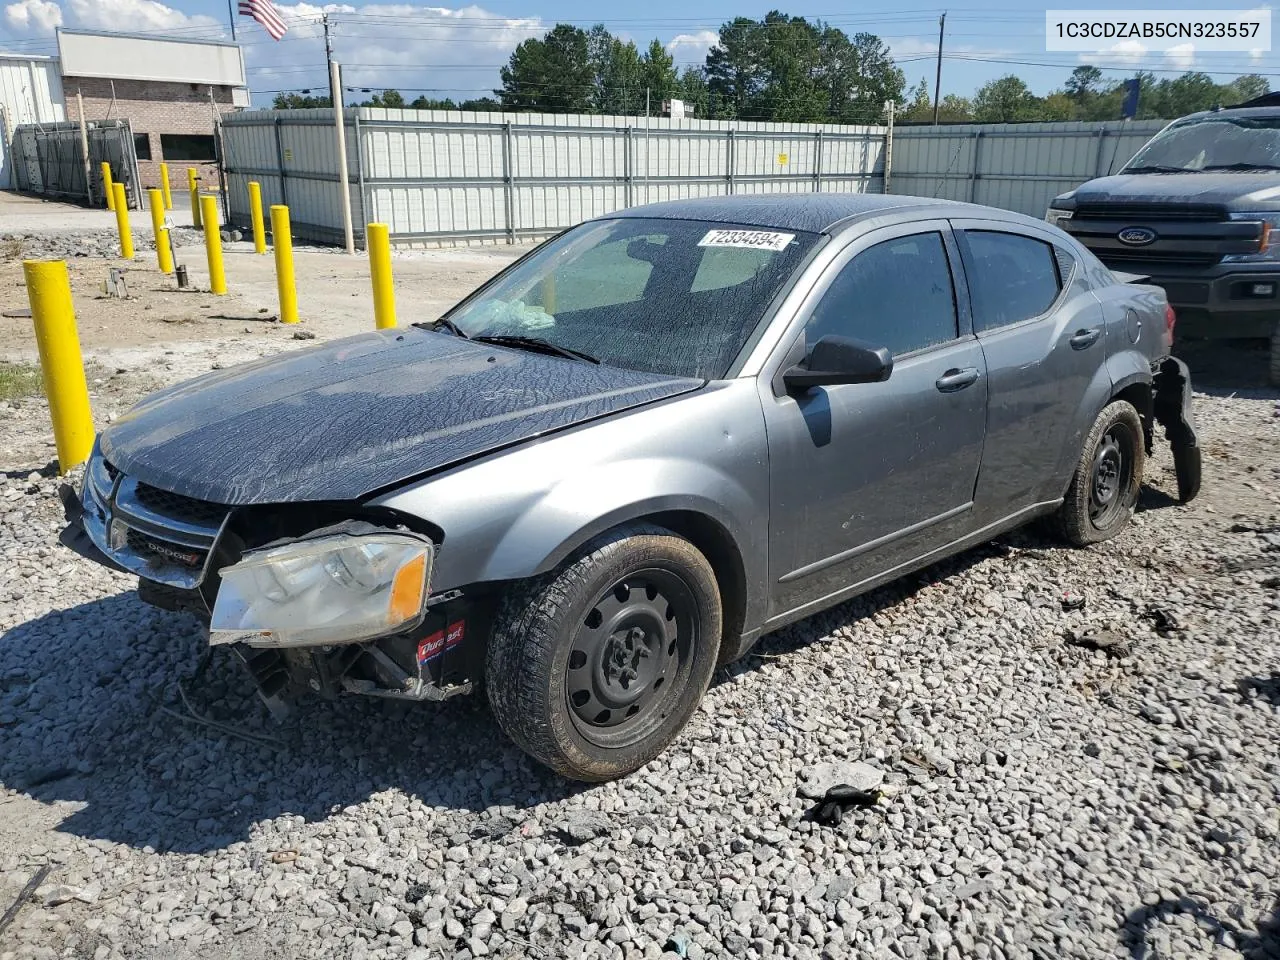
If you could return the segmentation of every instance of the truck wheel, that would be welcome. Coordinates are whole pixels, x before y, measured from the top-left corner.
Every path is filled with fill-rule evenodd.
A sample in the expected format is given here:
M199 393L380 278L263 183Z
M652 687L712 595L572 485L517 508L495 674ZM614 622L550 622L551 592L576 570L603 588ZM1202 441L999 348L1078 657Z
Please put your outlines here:
M566 777L586 781L604 781L626 775L653 759L673 740L697 708L717 662L723 613L715 576L706 558L690 544L666 529L647 525L633 525L605 534L552 574L516 585L501 604L487 656L486 685L493 714L510 738L531 756Z
M1145 454L1142 424L1136 409L1126 401L1116 399L1102 410L1085 440L1082 451L1065 498L1056 516L1059 531L1070 544L1082 546L1110 539L1120 532L1130 519L1136 506L1143 477Z
M1270 345L1269 366L1269 377L1271 385L1280 387L1280 320L1277 320L1273 328Z

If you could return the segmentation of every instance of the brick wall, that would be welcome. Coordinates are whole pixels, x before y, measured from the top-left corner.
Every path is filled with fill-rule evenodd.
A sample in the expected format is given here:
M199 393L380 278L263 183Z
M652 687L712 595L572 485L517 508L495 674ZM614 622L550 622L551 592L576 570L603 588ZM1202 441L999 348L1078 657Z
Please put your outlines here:
M134 136L146 135L152 160L139 159L138 167L143 189L160 186L160 162L167 161L175 205L185 201L188 166L197 168L202 190L213 191L218 189L217 169L211 156L204 162L165 157L162 134L188 134L212 136L214 128L209 86L185 83L126 80L114 80L114 101L111 81L100 78L69 77L63 77L68 119L78 119L75 103L77 91L83 96L85 119L89 121L110 118L129 119ZM213 86L213 99L220 113L233 112L232 88Z

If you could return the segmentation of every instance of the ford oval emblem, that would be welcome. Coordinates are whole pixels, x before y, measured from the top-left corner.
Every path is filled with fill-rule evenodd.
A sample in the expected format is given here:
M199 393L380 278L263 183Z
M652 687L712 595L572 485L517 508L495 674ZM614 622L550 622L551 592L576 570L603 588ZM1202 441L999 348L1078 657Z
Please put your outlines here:
M1153 243L1157 238L1156 232L1148 228L1142 227L1128 227L1117 233L1117 238L1121 243L1131 246L1143 246Z

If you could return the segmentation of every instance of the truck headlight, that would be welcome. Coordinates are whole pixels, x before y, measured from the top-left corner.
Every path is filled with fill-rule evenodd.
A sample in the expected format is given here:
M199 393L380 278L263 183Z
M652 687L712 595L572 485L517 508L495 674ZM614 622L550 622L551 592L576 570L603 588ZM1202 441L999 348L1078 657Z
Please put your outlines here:
M433 559L433 545L428 539L409 533L373 532L322 536L247 553L239 563L221 570L221 583L211 618L210 644L245 642L252 646L306 646L362 641L415 626L423 614Z
M1046 211L1045 220L1051 225L1058 225L1062 222L1071 219L1073 215L1073 210L1059 209L1051 207Z
M1258 251L1244 254L1229 254L1222 257L1222 262L1229 263L1271 262L1280 261L1280 231L1280 213L1270 212L1261 212L1257 213L1231 213L1229 219L1240 221L1262 221L1262 233Z

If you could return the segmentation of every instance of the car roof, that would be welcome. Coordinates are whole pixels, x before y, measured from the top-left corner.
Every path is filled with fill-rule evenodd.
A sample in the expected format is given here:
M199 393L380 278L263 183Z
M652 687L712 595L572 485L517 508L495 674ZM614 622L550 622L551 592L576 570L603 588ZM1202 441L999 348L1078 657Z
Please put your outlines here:
M1254 107L1240 106L1200 111L1178 118L1179 121L1217 117L1225 119L1236 117L1259 119L1271 119L1280 118L1280 105Z
M854 194L810 193L806 194L767 194L708 197L649 204L611 213L599 219L634 218L676 219L726 223L814 233L831 233L862 220L886 218L893 221L936 218L971 217L1003 220L1012 223L1042 223L1038 220L1005 210L961 202L903 195L858 193Z

